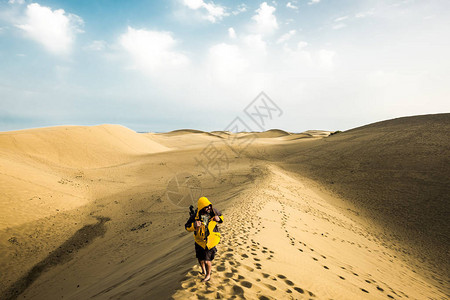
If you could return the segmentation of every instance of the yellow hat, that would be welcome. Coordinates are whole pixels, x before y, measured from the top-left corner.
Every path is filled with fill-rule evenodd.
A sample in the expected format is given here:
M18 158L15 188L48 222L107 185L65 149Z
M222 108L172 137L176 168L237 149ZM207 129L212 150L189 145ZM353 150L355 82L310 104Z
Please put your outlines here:
M198 211L199 211L205 207L206 207L212 204L206 197L202 197L198 199L198 203L197 208L198 206Z

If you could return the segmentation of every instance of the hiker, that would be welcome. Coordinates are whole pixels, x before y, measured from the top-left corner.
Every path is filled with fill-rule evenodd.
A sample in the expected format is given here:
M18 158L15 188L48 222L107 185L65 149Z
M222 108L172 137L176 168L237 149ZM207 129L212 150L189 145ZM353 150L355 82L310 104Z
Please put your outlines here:
M202 272L205 276L203 280L205 282L209 280L211 275L211 263L214 258L217 251L216 245L220 242L220 234L216 223L223 223L223 217L221 213L214 208L213 208L211 203L205 196L198 199L197 211L192 213L189 219L185 224L185 228L187 231L194 232L195 246L196 258L197 258L202 269Z

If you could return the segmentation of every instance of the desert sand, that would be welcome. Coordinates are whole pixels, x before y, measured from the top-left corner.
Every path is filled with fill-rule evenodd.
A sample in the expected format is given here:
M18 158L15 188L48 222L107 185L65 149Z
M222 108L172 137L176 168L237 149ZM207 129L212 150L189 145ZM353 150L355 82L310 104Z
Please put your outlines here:
M330 131L312 130L298 134L276 129L263 132L235 133L223 131L207 132L185 129L164 133L138 133L119 125L49 127L0 133L0 299L355 299L449 299L449 227L448 223L450 186L450 113L402 118L375 123L332 135ZM211 281L203 283L195 257L193 236L184 229L190 203L195 205L199 195L208 197L224 216L224 223L219 225L222 238L213 266ZM204 158L215 153L214 168L203 169Z

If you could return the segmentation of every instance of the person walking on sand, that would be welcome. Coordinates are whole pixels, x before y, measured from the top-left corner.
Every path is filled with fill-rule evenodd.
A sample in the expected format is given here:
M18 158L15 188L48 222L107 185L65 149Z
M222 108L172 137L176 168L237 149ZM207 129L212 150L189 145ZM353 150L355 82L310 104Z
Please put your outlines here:
M205 276L203 280L205 282L210 280L211 274L212 261L214 258L217 251L216 245L220 242L220 235L217 224L219 223L223 223L223 217L221 213L213 207L210 201L205 197L198 198L197 212L191 215L185 225L185 229L190 232L194 232L195 248L196 256L202 269L202 272Z

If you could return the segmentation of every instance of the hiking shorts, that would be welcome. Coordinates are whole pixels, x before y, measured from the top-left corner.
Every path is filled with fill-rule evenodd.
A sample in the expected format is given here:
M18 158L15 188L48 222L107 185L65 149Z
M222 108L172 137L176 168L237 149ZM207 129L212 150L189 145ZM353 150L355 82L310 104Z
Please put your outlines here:
M218 248L214 247L210 249L205 249L196 243L194 243L195 245L196 258L200 260L212 261L214 258L217 251L217 249Z

